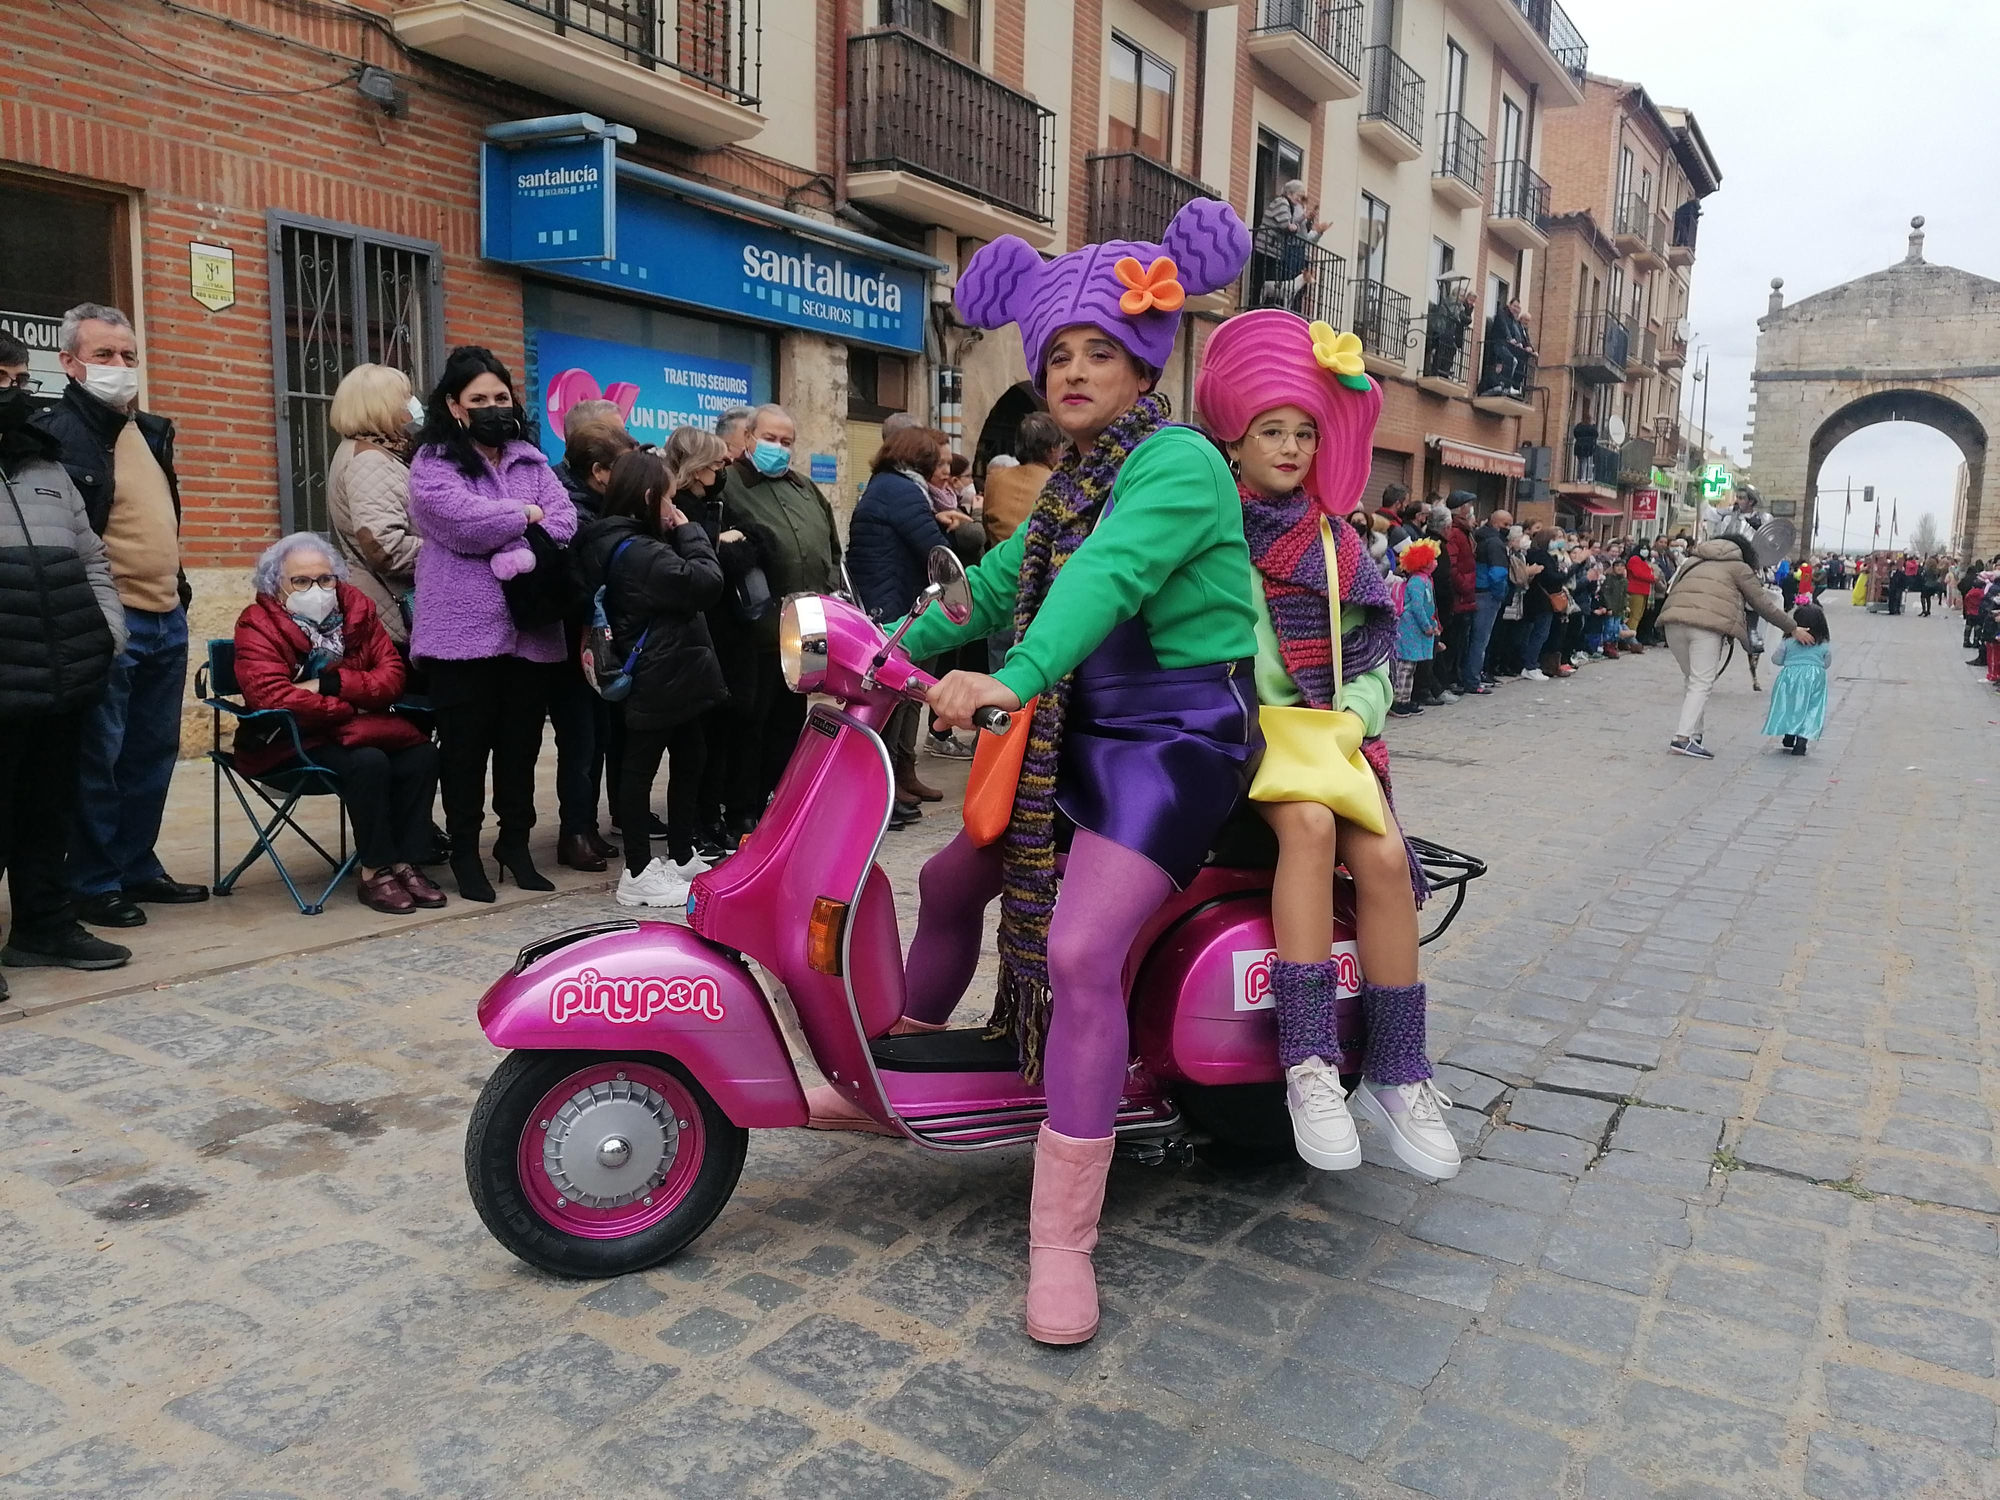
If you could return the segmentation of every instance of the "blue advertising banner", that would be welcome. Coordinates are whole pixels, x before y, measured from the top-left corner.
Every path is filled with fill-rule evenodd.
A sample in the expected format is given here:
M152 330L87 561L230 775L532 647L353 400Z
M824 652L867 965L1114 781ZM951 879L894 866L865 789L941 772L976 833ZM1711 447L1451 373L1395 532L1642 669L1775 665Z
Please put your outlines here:
M615 223L615 142L607 138L510 148L487 142L482 183L482 256L495 260L563 262L600 259L618 254Z
M485 178L487 233L483 254L492 259L549 266L553 274L765 323L831 334L844 340L912 354L923 349L927 286L922 272L705 208L628 181L610 195L615 226L606 231L608 248L593 254L579 253L591 235L560 215L573 212L583 187L565 175L585 170L575 145L506 152L488 145ZM611 162L611 143L593 141L587 149ZM578 187L575 199L523 196L567 191Z
M528 334L533 370L532 412L541 427L541 445L553 463L562 459L564 416L581 400L607 399L617 405L632 436L641 443L663 443L676 426L693 425L713 430L716 417L727 408L751 404L752 372L748 365L530 328Z

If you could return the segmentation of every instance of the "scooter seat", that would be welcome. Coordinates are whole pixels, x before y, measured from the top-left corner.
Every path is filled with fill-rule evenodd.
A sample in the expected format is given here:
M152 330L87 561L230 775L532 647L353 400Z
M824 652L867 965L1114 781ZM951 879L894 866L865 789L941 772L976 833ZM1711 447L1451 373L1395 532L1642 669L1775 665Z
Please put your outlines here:
M1020 1059L1012 1035L989 1038L983 1029L969 1028L928 1033L878 1037L870 1041L870 1050L877 1069L900 1072L988 1073L1017 1071Z

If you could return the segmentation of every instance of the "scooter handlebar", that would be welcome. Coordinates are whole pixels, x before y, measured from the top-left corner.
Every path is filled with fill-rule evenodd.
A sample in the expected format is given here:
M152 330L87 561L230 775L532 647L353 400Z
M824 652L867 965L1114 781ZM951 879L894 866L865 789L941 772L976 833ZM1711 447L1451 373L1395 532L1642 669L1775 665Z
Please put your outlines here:
M974 711L971 717L972 726L976 729L998 735L1005 735L1011 729L1012 713L996 706L984 706Z

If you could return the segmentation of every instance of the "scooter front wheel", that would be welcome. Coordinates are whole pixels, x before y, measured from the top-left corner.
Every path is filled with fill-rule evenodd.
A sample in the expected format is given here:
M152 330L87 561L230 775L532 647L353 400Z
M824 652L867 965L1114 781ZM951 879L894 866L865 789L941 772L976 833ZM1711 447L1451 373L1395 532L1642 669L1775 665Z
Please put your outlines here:
M616 1277L661 1263L695 1240L723 1209L741 1174L748 1139L681 1063L660 1053L518 1052L508 1055L486 1084L470 1118L464 1156L473 1205L493 1236L521 1260L555 1275L587 1279Z

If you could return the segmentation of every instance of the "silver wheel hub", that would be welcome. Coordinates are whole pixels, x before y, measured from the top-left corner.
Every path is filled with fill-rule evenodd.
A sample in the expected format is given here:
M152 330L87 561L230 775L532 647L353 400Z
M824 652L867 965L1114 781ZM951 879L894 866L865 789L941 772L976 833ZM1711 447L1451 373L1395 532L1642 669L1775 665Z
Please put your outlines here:
M596 1083L573 1094L549 1120L543 1138L542 1167L563 1200L589 1209L615 1209L644 1199L665 1180L677 1157L679 1129L673 1110L660 1093L643 1084L622 1078Z

